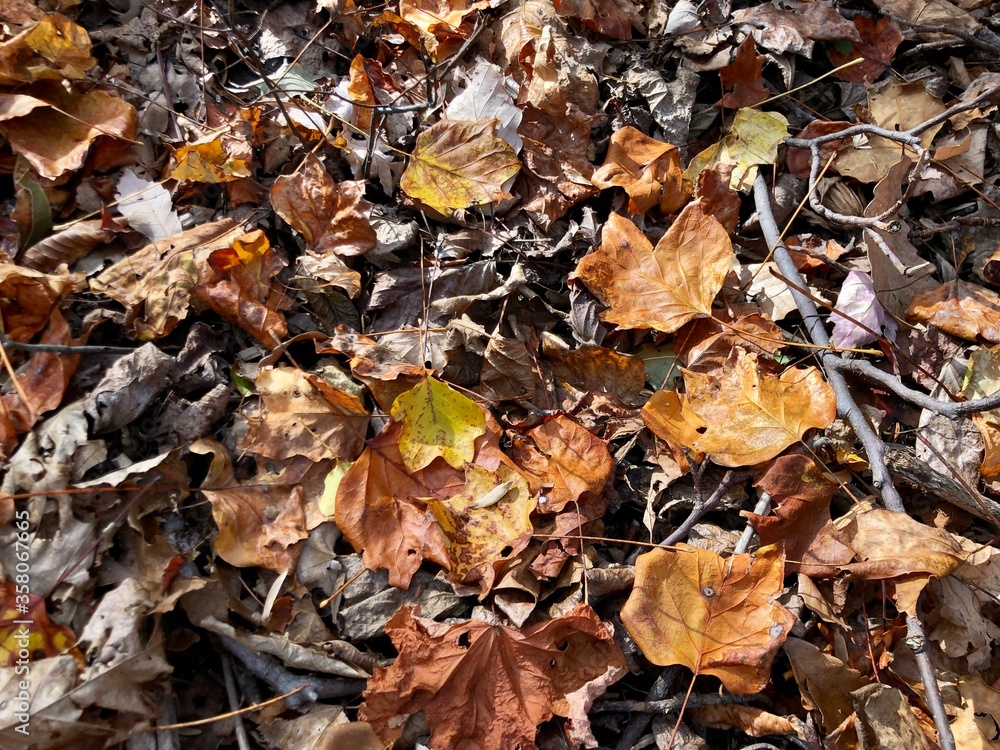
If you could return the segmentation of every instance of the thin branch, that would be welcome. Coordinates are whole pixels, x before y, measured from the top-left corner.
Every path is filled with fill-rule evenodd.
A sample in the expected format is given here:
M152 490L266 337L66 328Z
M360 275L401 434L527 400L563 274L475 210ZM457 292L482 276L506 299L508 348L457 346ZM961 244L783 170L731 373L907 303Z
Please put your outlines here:
M733 483L738 480L744 479L749 475L745 473L737 473L728 469L713 493L703 501L699 492L696 504L686 519L659 546L670 546L685 538L694 526L702 517L716 506Z
M677 696L669 699L640 701L628 700L610 700L597 703L593 706L592 711L598 713L617 712L659 714L675 714L684 703L684 696ZM710 705L743 704L757 700L760 696L755 694L751 695L736 695L727 693L721 694L691 695L687 702L688 708L695 708Z

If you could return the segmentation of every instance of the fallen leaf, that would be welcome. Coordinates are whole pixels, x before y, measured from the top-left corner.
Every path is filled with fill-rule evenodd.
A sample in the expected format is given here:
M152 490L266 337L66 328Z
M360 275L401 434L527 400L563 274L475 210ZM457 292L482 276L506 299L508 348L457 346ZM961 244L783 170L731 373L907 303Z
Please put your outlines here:
M989 289L972 283L954 280L917 295L912 300L906 314L906 321L926 324L965 340L976 341L979 337L991 343L1000 343L1000 295Z
M14 341L27 342L47 325L55 306L70 289L71 281L69 276L50 275L17 266L12 263L0 263L0 317L5 335Z
M287 325L281 310L291 306L291 301L272 280L288 263L281 253L272 247L261 229L234 238L232 247L216 249L208 257L208 264L222 278L202 281L191 289L194 296L229 322L240 327L270 348L276 347L287 335Z
M958 715L951 725L956 745L963 750L994 750L1000 738L1000 691L984 682L983 677L971 676L958 680L958 689L963 702Z
M55 232L27 248L19 258L18 262L21 266L46 273L51 273L64 264L71 266L98 247L107 244L114 236L114 231L105 228L100 218L95 220L74 222L65 228Z
M786 448L800 440L809 429L828 427L836 415L836 401L833 391L816 368L788 369L778 377L759 370L756 355L737 350L737 360L733 366L720 368L704 373L683 369L689 407L706 425L689 446L709 455L712 460L723 466L749 466L773 458Z
M621 613L622 622L648 659L661 666L684 665L698 675L706 674L718 677L726 689L738 695L754 694L764 689L770 678L771 663L795 622L796 616L775 601L783 589L784 556L778 546L763 547L754 554L740 554L725 558L713 552L679 543L675 549L660 549L638 556L635 586Z
M690 463L682 448L690 448L701 434L706 431L707 425L691 408L686 395L670 390L657 390L651 397L641 412L643 422L655 435L668 444L676 462L684 473L690 468ZM704 454L695 450L691 452L691 460L698 462L704 458Z
M170 174L171 179L213 184L233 182L251 176L249 153L241 153L250 150L243 148L234 149L238 153L232 153L228 150L225 135L208 137L198 142L182 146L174 154L175 165Z
M399 447L405 465L411 472L423 469L437 457L441 457L454 468L459 469L473 458L475 441L485 433L485 417L479 405L450 386L432 377L427 377L413 389L398 396L391 409L392 418L401 424Z
M836 75L843 80L855 83L863 83L872 81L879 77L890 65L897 48L904 38L899 26L890 18L884 17L875 21L859 13L854 19L861 41L835 43L827 46L826 54L836 67L861 58L863 62L839 71Z
M59 13L43 14L35 23L0 43L0 85L7 86L44 80L82 79L96 65L96 61L91 55L91 42L86 30Z
M536 505L523 476L502 463L495 472L470 464L465 471L466 483L462 492L445 500L430 500L429 507L446 537L450 561L449 578L456 583L475 586L479 589L481 600L489 593L497 575L530 541L533 529L530 516Z
M13 667L19 663L23 665L44 658L70 653L82 667L83 657L74 646L77 637L70 628L52 621L48 615L44 598L19 587L12 577L0 583L0 667ZM28 621L31 625L25 625L22 621Z
M890 341L894 340L898 327L894 319L888 315L877 298L871 275L851 270L843 282L831 318L835 321L830 341L835 347L847 349L856 348L877 340L879 334L884 334Z
M484 59L478 59L469 72L463 74L461 70L457 71L466 84L463 90L450 101L445 110L445 118L452 120L477 121L495 119L499 122L495 134L508 143L515 152L520 151L523 142L517 132L523 116L522 110L514 104L509 88L516 85L513 80L505 77L500 67Z
M756 175L758 165L773 164L777 157L778 145L789 135L787 121L781 114L744 108L737 111L730 130L723 140L705 149L693 158L683 175L685 180L694 183L703 171L724 163L735 165L730 176L731 188L749 193Z
M132 228L144 234L150 240L154 242L167 239L182 232L183 228L177 213L173 208L170 194L161 184L140 178L131 169L125 169L119 181L115 195L118 209Z
M93 144L101 137L131 141L135 136L137 124L136 109L120 98L98 88L80 94L49 81L19 89L18 93L0 93L0 132L6 137L15 153L21 154L42 177L55 179L82 166Z
M967 368L962 386L963 395L970 400L984 398L1000 390L1000 347L989 348L979 347L969 357ZM981 433L985 450L980 472L985 478L992 478L1000 474L1000 408L971 414L971 419Z
M442 119L419 134L408 165L400 180L400 187L409 197L448 216L455 210L501 201L507 194L504 185L520 171L520 163L510 145L495 134L499 120L493 119L471 122Z
M255 421L240 448L268 458L281 460L302 455L314 461L326 459L353 460L360 454L364 445L369 416L360 394L360 387L343 377L342 386L354 386L355 392L345 390L335 381L325 379L322 372L315 374L288 367L274 367L262 371L254 383L261 400L261 416Z
M680 164L680 152L675 146L650 138L632 126L626 126L612 134L604 165L593 174L592 183L599 188L622 187L630 197L628 213L642 214L658 204L664 213L671 213L678 210L689 198L682 183Z
M847 40L858 41L858 34L853 24L842 16L833 2L818 1L786 8L772 2L756 4L734 12L732 17L735 22L752 28L755 41L762 47L772 52L782 55L790 52L808 58L812 57L814 40L828 41Z
M726 704L708 705L690 709L690 715L693 721L704 726L722 729L734 728L753 737L761 737L774 735L783 736L792 735L804 739L801 725L786 716L781 716L753 706Z
M276 213L302 234L309 248L317 254L333 253L344 256L360 255L374 248L377 242L376 234L369 221L371 206L363 197L364 192L363 183L348 181L337 184L329 175L318 157L309 154L298 172L291 176L282 175L278 177L271 191L271 200Z
M406 606L387 624L387 632L400 654L390 669L378 669L369 681L359 718L370 723L385 743L399 738L404 718L422 710L431 728L430 744L436 747L480 747L490 750L519 747L523 750L535 750L536 726L554 716L568 716L573 708L570 696L597 681L606 687L626 673L625 660L610 634L589 606L581 604L565 615L521 630L479 621L463 621L451 627L415 616ZM591 701L604 690L594 689Z
M545 512L559 512L569 503L577 501L584 492L599 494L613 475L614 463L606 442L595 436L577 423L561 414L528 432L531 443L515 439L510 455L526 474L533 494L546 496Z
M766 57L757 55L752 35L747 37L740 45L732 62L720 69L720 76L725 92L720 102L721 106L731 110L755 106L771 96L770 92L763 86L762 71Z
M624 328L651 328L671 334L692 318L712 315L712 304L732 264L734 255L729 237L717 220L705 213L699 201L687 205L654 248L632 222L617 214L611 215L603 230L601 247L581 260L571 278L580 279L609 309L601 314L601 318Z
M641 9L629 0L554 0L555 11L559 16L579 19L586 27L610 37L621 40L631 40L633 23L641 26Z
M851 693L870 683L869 679L834 655L825 653L809 642L796 638L788 638L783 647L789 659L793 674L801 692L804 708L819 711L822 726L827 733L831 733L853 714L854 708L851 698Z

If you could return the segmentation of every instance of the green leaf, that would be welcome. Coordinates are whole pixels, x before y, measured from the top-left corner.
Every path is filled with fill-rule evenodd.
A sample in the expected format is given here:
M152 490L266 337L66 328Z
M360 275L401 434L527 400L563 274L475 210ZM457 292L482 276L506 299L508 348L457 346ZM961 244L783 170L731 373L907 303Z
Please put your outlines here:
M474 458L474 442L486 432L484 411L475 402L439 380L428 377L414 388L397 396L391 411L392 419L402 423L399 441L399 448L406 468L411 472L426 468L436 457L441 457L454 468L459 469Z

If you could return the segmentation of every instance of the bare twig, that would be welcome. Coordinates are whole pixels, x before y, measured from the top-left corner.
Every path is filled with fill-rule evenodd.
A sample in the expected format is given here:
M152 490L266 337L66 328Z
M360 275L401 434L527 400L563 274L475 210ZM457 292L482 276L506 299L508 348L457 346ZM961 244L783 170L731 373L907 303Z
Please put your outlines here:
M225 685L230 711L237 711L239 707L239 702L232 665L231 658L228 654L222 654L222 665ZM235 725L235 733L239 750L250 750L249 738L243 720L242 714L236 713L233 717Z
M740 479L745 479L748 475L744 473L739 473L729 470L725 474L714 492L706 499L702 499L700 492L697 493L696 505L685 520L662 542L660 546L670 546L687 537L694 525L719 502L731 485Z
M34 344L14 341L0 332L0 345L5 349L35 353L52 353L68 355L89 354L120 354L135 352L134 348L108 346L76 345Z
M596 713L620 712L656 714L672 714L678 712L684 703L684 696L676 696L670 699L641 701L625 700L596 702L592 710ZM691 695L686 703L689 708L695 708L709 705L732 704L744 704L756 700L761 696L755 695L738 695L727 693L721 694Z

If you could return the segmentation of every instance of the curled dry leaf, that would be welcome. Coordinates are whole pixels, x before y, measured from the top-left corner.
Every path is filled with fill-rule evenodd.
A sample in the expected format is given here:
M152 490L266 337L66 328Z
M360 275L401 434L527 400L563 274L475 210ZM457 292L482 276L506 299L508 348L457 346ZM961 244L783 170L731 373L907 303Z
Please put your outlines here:
M560 16L579 19L586 27L610 37L621 40L628 40L632 38L633 21L641 27L642 21L641 9L629 0L554 0L555 10Z
M251 176L250 165L250 150L244 142L223 136L216 136L200 142L185 145L178 149L174 155L175 163L170 175L171 179L214 184L230 182Z
M766 57L757 55L752 35L748 35L740 45L733 61L720 70L720 76L725 93L720 102L721 106L728 109L738 109L744 107L753 107L770 97L770 92L763 86L762 71Z
M973 352L969 358L962 389L964 396L970 400L988 397L1000 390L1000 347L987 348L981 347ZM985 450L980 471L983 477L992 478L1000 474L1000 409L974 413L971 418L981 434Z
M251 428L240 448L268 458L281 460L303 455L315 462L325 459L354 460L362 450L370 417L359 392L350 393L319 375L286 366L262 370L255 382L261 401L262 416Z
M511 455L525 473L534 494L544 494L546 501L544 510L548 512L560 512L567 504L578 500L584 492L601 493L614 471L614 462L606 443L566 416L559 415L528 433L532 443L515 439Z
M81 79L96 65L96 61L91 55L91 40L84 29L61 14L54 13L42 15L37 22L8 39L0 43L0 85L6 86L45 80Z
M592 181L595 186L604 189L616 186L622 187L630 197L628 212L632 214L641 214L658 205L664 213L672 213L684 205L690 197L683 184L679 150L673 145L650 138L632 126L626 126L613 133L604 165L593 174Z
M773 458L786 448L800 440L808 429L829 427L836 415L836 398L817 368L788 369L778 377L759 370L756 356L737 349L737 359L733 367L720 367L705 373L682 369L687 390L686 405L703 423L704 427L695 424L676 403L667 399L648 408L644 415L647 424L656 425L669 440L689 439L686 446L707 454L717 463L724 466L748 466Z
M308 155L301 168L295 175L278 177L271 191L271 199L274 210L303 236L309 248L318 254L333 253L344 256L361 255L376 246L376 234L368 219L371 207L363 198L364 183L349 181L338 184L329 175L318 157Z
M33 593L27 593L26 609L22 609L25 595L19 594L16 582L12 579L0 582L0 667L10 668L19 662L21 651L26 648L31 655L31 661L60 655L69 652L82 667L84 658L74 646L77 638L70 628L52 621L48 615L43 597ZM32 626L26 627L16 621L30 621ZM24 643L23 635L27 635L27 644Z
M733 189L750 192L759 165L776 163L778 145L788 136L788 122L781 114L746 108L737 111L729 134L721 141L709 147L695 156L684 173L684 179L694 183L702 171L720 164L735 164L730 176L730 183Z
M603 230L601 247L581 260L572 276L581 280L609 309L601 314L601 318L624 328L651 328L668 333L674 332L688 321L700 316L711 317L713 302L732 264L734 253L728 235L719 222L706 213L698 201L687 206L654 248L634 224L618 214L612 214Z
M450 215L453 211L500 201L507 196L504 185L520 171L520 163L510 144L495 135L498 120L491 119L472 122L443 119L418 135L415 148L410 157L410 162L400 180L400 187L407 195L424 205L445 215Z
M102 136L127 141L134 139L137 125L136 109L120 98L97 88L81 94L51 82L43 82L9 93L0 93L0 131L7 139L12 149L25 158L42 178L55 179L82 166L93 143Z
M0 315L5 335L14 341L27 342L47 325L55 306L71 286L70 276L49 275L17 266L12 263L0 263Z
M399 447L406 467L412 471L423 469L439 456L457 470L473 459L475 441L486 432L484 411L478 404L448 385L432 377L426 377L419 385L397 397L391 411L392 418L401 424Z
M973 341L981 338L992 343L1000 343L1000 295L984 287L959 280L954 280L913 297L906 315L907 321L927 324L960 338Z
M581 604L565 615L521 630L472 620L449 626L415 616L411 608L403 607L385 628L400 654L389 669L378 669L369 681L359 718L370 723L385 743L399 738L405 719L422 710L431 728L430 745L443 748L476 747L485 750L535 750L536 726L554 716L574 716L578 701L593 700L627 671L622 653L589 605Z
M740 554L725 558L714 552L681 544L675 549L658 549L640 556L637 561L635 587L621 612L622 622L648 659L659 665L684 665L697 675L706 674L718 677L727 689L738 695L754 694L764 689L768 682L773 658L797 619L793 614L775 601L783 589L784 556L778 546L763 547L754 554Z

